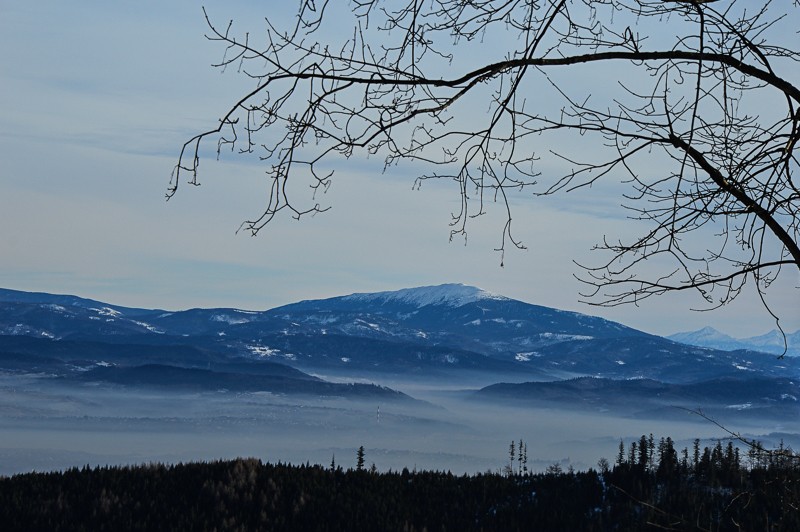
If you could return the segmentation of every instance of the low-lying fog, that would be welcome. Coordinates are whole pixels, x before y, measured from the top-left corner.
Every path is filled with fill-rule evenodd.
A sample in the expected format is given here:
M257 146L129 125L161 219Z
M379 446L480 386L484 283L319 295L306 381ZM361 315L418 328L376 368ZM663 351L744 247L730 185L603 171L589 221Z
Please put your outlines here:
M602 456L613 463L621 437L625 442L651 432L657 438L671 436L679 449L690 445L695 436L707 440L726 436L723 430L698 416L674 409L663 419L632 418L626 414L585 409L521 408L483 405L467 399L469 394L456 389L438 390L395 381L387 384L424 401L414 405L284 396L261 393L204 392L198 393L134 389L108 385L58 385L50 379L0 374L0 474L62 469L74 466L159 462L180 462L249 456L272 462L313 463L329 465L333 456L341 467L355 467L357 447L365 446L367 467L374 463L379 470L410 468L448 470L458 474L501 470L507 462L510 440L527 442L528 468L537 472L556 462L582 469L593 467ZM766 445L776 445L780 436L796 448L800 442L798 420L759 423L727 419L730 429L759 437Z

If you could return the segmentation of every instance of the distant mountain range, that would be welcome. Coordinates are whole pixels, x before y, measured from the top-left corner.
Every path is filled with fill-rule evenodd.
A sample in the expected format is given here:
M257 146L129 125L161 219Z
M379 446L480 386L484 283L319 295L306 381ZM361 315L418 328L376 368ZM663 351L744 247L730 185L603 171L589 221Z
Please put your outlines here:
M710 349L655 336L601 318L534 305L458 283L300 302L264 311L250 311L225 308L172 311L129 308L77 297L0 289L0 371L34 373L68 382L104 382L110 385L216 389L362 397L370 395L388 400L408 400L407 396L381 386L336 384L332 380L366 382L409 381L480 387L502 382L528 384L501 389L504 402L515 396L520 403L545 396L580 401L600 408L618 403L620 396L647 397L646 383L655 382L664 398L690 397L701 405L703 396L724 408L735 404L774 405L781 413L798 411L800 359L777 357L750 349L726 350ZM737 394L719 394L720 385L750 391L732 404ZM498 388L490 388L475 396L496 401ZM577 388L574 379L593 378ZM638 384L619 384L634 379Z
M569 406L580 409L589 408L600 411L610 411L651 419L678 419L699 412L720 420L733 410L750 417L760 419L789 420L797 419L798 409L797 385L789 378L729 377L684 384L674 384L645 379L616 380L586 377L559 381L511 384L503 383L485 387L474 393L473 399L520 406L546 406L562 408Z
M785 337L776 329L762 335L739 339L734 338L718 331L710 326L694 331L677 333L666 337L672 340L690 345L728 351L739 350L755 350L780 355L784 353L789 356L800 356L800 330L793 333L787 333Z

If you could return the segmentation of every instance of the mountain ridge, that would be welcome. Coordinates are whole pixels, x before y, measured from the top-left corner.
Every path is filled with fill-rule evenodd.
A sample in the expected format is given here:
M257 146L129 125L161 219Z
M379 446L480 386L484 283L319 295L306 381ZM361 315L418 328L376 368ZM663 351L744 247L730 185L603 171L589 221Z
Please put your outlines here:
M800 330L785 334L786 345L784 342L784 335L774 329L764 334L742 338L734 338L711 327L705 327L698 330L676 333L665 337L671 340L690 345L728 351L739 350L749 350L760 351L777 355L800 356Z
M800 377L800 359L776 361L771 355L744 350L724 351L686 345L594 316L536 305L457 283L367 294L353 294L318 300L306 300L261 311L221 308L174 311L131 309L76 297L0 290L0 337L26 336L95 346L102 344L126 353L141 353L141 360L127 357L124 364L159 363L156 352L173 366L204 368L207 364L236 361L271 361L309 373L367 380L384 376L490 384L499 380L549 380L586 376L617 379L648 378L674 383L686 383L733 376ZM79 359L79 348L63 342L60 347L70 352L63 357ZM9 364L18 369L19 359L8 357ZM90 352L102 352L101 348L86 348ZM50 346L40 354L50 353Z

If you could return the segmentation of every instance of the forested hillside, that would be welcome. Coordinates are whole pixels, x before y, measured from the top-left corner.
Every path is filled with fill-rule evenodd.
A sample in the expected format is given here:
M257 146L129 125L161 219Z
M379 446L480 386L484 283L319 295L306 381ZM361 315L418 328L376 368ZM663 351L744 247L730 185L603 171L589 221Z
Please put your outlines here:
M458 476L443 472L379 472L363 468L363 454L355 471L336 466L265 464L255 459L186 464L72 469L63 472L26 474L0 479L0 519L4 530L423 530L633 530L656 529L683 530L800 530L800 466L796 454L784 449L769 453L752 451L743 457L733 445L677 451L669 438L658 441L644 437L625 448L623 444L613 466L601 459L599 471L563 471L555 465L545 473L529 474L519 454L512 456L504 474L492 473Z

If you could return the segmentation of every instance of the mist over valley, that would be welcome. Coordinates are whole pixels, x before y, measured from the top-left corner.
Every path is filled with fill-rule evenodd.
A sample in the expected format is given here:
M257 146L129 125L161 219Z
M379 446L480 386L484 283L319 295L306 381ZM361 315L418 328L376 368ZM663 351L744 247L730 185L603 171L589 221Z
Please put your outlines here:
M678 447L689 446L694 438L709 440L728 436L698 411L731 430L771 445L800 445L799 359L749 350L724 351L678 343L596 317L529 304L464 285L445 285L301 302L264 311L228 309L156 310L127 308L76 297L0 290L0 423L4 436L0 449L0 474L98 464L170 463L254 455L264 461L353 465L357 447L364 445L368 461L380 469L437 469L464 472L498 471L504 466L509 441L522 439L528 444L529 468L540 471L555 463L584 470L615 454L620 440L630 441L645 433L672 437Z

